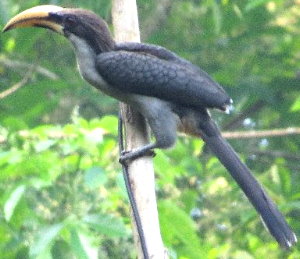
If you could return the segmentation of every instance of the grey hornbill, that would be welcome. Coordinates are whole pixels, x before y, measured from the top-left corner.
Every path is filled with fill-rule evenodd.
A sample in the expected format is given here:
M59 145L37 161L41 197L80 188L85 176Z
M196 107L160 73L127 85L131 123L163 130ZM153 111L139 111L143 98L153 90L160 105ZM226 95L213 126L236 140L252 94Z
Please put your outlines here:
M71 9L48 5L33 7L17 15L8 22L3 31L7 31L14 28L33 26L48 28L61 34L71 41L74 47L80 73L84 79L104 93L130 105L142 114L146 119L157 141L123 155L120 160L126 161L141 155L155 148L169 148L175 143L177 130L202 138L237 182L262 218L269 231L282 247L289 248L297 242L296 237L275 205L232 148L222 137L218 128L212 119L207 109L214 108L226 111L232 102L230 98L219 84L215 82L201 69L166 49L160 46L138 43L116 43L111 36L107 24L93 12L81 9Z

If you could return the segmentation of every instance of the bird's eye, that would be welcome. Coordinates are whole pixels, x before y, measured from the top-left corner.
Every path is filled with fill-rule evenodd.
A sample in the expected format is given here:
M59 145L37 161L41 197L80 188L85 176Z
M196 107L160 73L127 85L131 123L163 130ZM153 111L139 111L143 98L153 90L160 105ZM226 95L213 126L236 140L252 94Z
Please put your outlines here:
M67 16L65 19L65 23L69 26L73 26L77 23L76 22L75 18L71 16Z

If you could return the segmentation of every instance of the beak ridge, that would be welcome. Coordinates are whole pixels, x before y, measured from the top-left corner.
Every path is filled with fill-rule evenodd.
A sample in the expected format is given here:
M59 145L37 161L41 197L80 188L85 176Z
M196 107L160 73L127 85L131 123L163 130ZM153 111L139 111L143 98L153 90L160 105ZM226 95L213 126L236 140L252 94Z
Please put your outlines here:
M5 32L15 28L26 27L38 26L41 27L46 27L60 33L62 33L62 26L49 19L49 14L52 13L58 12L63 10L64 8L58 6L52 5L40 5L42 6L37 6L26 10L18 14L11 19L5 26L1 32Z

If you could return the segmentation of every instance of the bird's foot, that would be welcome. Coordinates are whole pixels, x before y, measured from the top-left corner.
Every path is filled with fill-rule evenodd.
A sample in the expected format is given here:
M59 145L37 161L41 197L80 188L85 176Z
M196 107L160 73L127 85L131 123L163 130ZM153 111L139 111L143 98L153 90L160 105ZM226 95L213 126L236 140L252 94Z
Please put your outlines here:
M155 157L156 153L153 150L149 149L143 150L145 149L136 149L138 150L126 151L122 151L120 156L119 161L122 165L126 164L130 161L132 161L138 158L145 156Z

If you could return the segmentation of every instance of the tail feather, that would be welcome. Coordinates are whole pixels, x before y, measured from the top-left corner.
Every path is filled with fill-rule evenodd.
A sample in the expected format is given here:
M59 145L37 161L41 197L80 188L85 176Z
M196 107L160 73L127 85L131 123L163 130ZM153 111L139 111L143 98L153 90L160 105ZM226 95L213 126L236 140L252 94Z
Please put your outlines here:
M284 217L280 212L277 207L251 173L247 166L241 161L236 153L226 140L221 135L217 127L211 119L206 117L202 124L200 125L201 135L205 142L239 185L247 197L260 215L264 223L269 231L281 246L285 248L289 248L297 242L296 236L287 223Z

